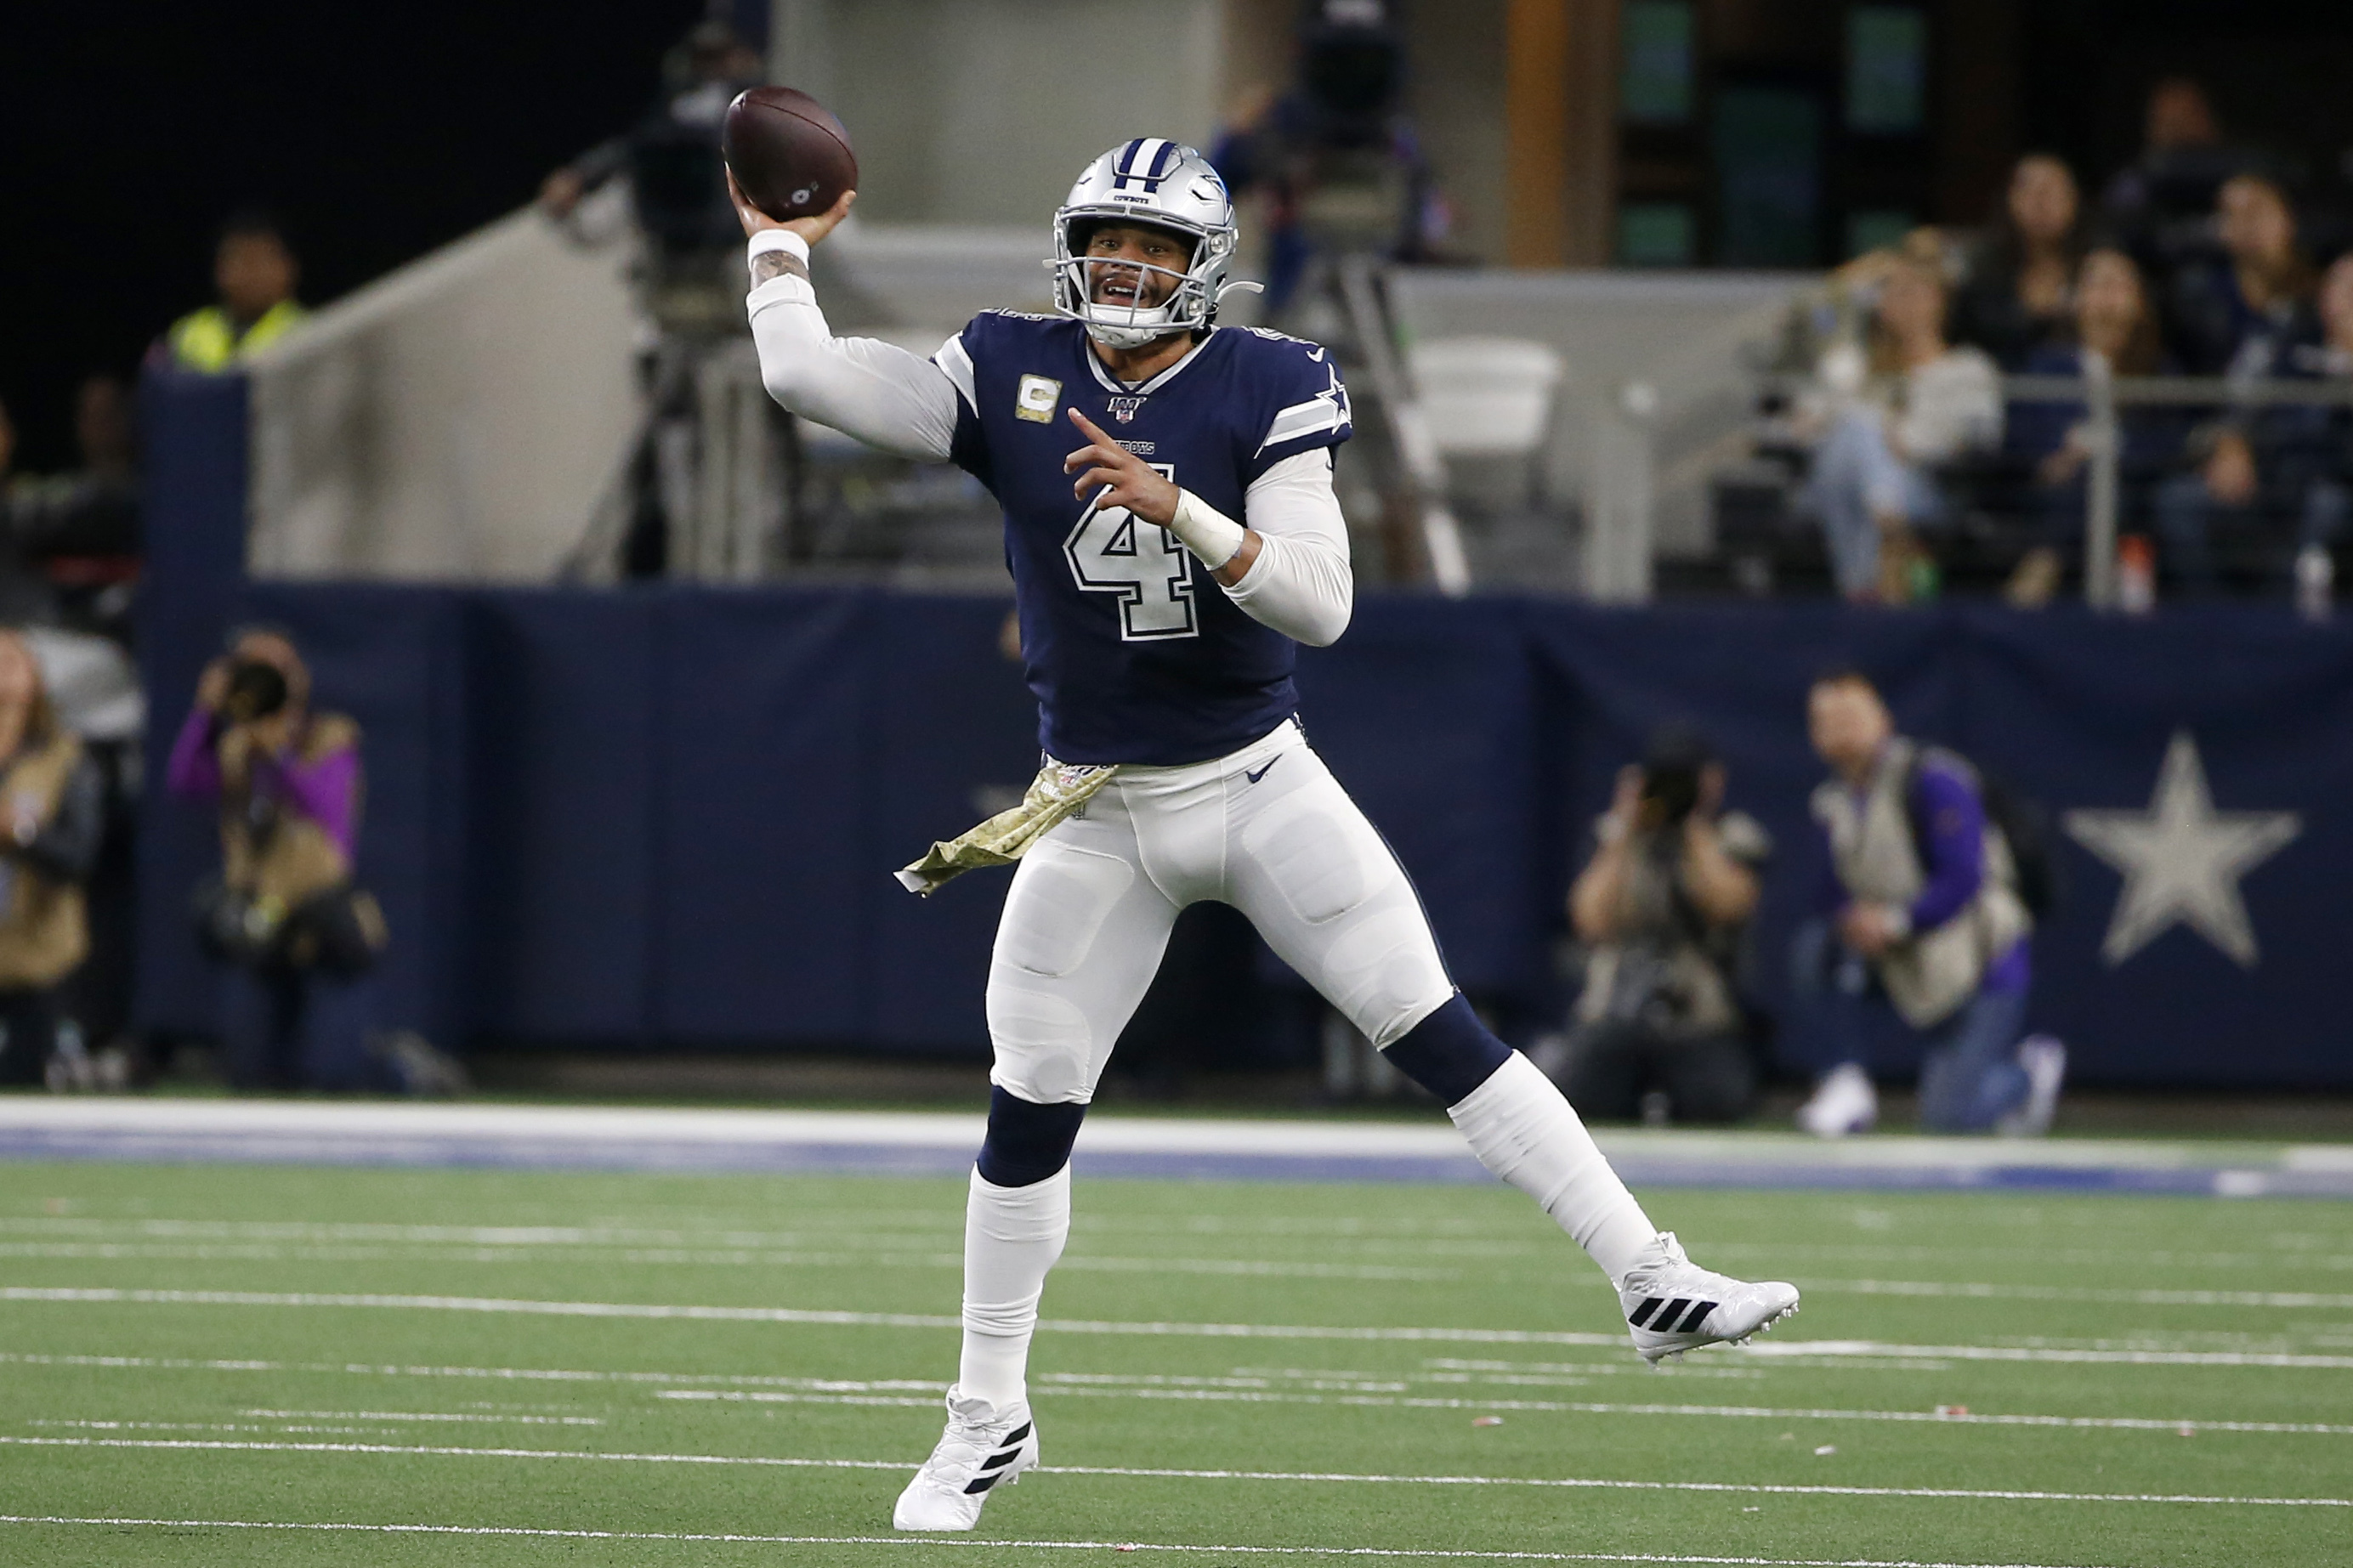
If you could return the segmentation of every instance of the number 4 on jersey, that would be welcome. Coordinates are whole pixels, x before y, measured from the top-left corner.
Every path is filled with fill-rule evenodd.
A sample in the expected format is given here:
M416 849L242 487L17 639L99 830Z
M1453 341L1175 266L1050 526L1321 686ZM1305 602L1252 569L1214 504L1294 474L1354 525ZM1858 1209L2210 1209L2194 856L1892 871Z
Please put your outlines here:
M1123 506L1100 509L1091 504L1064 542L1064 552L1078 584L1083 591L1119 595L1123 640L1134 641L1198 636L1193 595L1193 556L1164 528L1142 521ZM1173 481L1173 466L1154 464L1154 469Z

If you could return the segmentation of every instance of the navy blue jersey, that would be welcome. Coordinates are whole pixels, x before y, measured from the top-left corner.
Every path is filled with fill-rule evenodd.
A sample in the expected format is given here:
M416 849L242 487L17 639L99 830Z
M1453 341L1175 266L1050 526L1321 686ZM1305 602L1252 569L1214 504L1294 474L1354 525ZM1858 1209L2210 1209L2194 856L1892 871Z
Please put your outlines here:
M1075 499L1062 460L1087 442L1064 412L1073 406L1182 488L1242 522L1247 488L1281 459L1344 442L1351 433L1348 397L1324 348L1260 329L1218 329L1171 370L1130 387L1105 370L1076 321L991 310L976 317L936 357L963 396L951 458L986 484L1004 508L1008 564L1015 580L1028 682L1040 707L1040 746L1058 760L1085 763L1186 764L1229 753L1271 731L1295 710L1294 642L1236 607L1175 536L1117 508L1098 510Z

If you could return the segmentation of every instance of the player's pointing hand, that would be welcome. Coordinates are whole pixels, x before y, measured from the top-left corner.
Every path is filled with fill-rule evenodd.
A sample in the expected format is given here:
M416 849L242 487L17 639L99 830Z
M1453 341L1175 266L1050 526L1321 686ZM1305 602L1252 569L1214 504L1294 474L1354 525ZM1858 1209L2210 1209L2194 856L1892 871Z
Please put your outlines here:
M1065 473L1085 468L1073 486L1074 495L1082 500L1092 500L1100 507L1124 507L1144 521L1166 528L1175 520L1180 491L1176 485L1126 449L1074 407L1068 410L1071 422L1088 437L1091 444L1069 454L1064 462Z

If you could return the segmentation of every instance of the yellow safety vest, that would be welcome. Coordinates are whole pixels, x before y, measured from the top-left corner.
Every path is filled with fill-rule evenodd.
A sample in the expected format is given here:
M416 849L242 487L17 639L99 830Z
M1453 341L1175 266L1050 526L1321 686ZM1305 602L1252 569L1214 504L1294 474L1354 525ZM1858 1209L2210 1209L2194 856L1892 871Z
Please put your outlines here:
M227 312L218 306L206 307L181 318L168 330L167 338L174 362L179 368L206 373L225 371L291 331L309 317L306 310L290 300L279 302L241 333Z

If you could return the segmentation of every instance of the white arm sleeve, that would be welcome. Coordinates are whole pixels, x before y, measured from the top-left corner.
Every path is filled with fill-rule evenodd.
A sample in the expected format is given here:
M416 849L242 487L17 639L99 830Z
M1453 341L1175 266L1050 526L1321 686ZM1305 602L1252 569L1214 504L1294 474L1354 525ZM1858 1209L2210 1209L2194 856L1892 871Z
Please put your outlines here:
M748 251L754 284L746 301L765 387L783 407L894 455L920 460L944 461L950 456L961 394L942 366L890 343L865 338L835 338L827 324L807 276L807 245L797 235L771 230L754 237ZM764 268L761 258L774 253L779 258Z
M1332 449L1324 447L1278 461L1248 488L1243 522L1260 536L1260 552L1248 572L1224 593L1250 616L1305 645L1322 647L1335 642L1349 624L1353 605L1353 578L1346 526L1334 490Z

